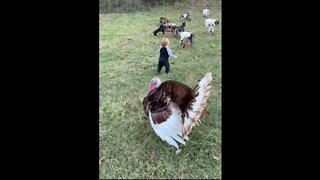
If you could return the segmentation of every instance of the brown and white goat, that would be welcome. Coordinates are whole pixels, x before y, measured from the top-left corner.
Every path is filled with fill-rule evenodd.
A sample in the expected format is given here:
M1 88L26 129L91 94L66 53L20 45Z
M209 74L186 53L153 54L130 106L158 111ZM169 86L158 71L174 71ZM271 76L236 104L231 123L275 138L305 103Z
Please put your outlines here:
M194 38L194 32L182 32L178 35L180 35L180 40L181 42L184 38L188 37L190 37Z
M165 29L161 32L163 32L164 35L165 33L166 32L172 32L170 33L174 34L176 26L176 24L174 23L169 22L165 24Z
M184 38L181 42L180 45L181 46L182 44L183 48L186 46L191 44L191 42L189 37ZM193 45L191 45L191 46L192 46Z
M184 37L180 42L180 47L182 44L183 48L187 45L191 45L192 48L192 42L193 34L191 34L190 37Z
M154 35L156 36L158 32L162 32L164 36L165 32L172 32L170 33L174 34L174 30L176 26L176 24L171 22L169 22L169 20L164 17L160 17L160 27L157 29L153 31Z

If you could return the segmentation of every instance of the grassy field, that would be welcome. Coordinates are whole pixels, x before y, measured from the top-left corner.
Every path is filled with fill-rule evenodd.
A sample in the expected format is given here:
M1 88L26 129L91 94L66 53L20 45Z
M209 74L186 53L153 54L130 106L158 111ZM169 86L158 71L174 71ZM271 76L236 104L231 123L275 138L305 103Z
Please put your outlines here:
M186 178L191 179L200 178L221 179L221 91L220 87L221 81L221 1L215 1L214 5L210 10L210 17L216 17L220 18L220 24L216 26L214 35L209 36L204 25L205 19L202 15L202 7L196 7L192 9L157 8L149 12L141 12L126 14L100 14L100 63L99 80L100 118L99 122L100 128L100 143L99 148L100 164L99 175L101 179L114 178L146 178L150 179L165 178ZM176 80L184 83L193 88L207 71L213 73L212 89L207 105L207 109L210 114L201 118L202 124L193 128L186 146L180 145L181 150L180 154L175 154L175 148L162 141L155 133L143 111L142 101L146 94L149 82L154 76L158 76L162 81L170 80ZM166 34L170 41L172 52L179 57L175 60L170 59L171 67L171 72L167 75L163 66L162 72L158 75L156 71L159 54L157 50L160 46L160 41L162 37L162 32L155 37L152 32L158 27L159 17L164 16L180 25L178 17L180 13L189 10L192 14L192 20L186 24L185 30L196 33L192 47L188 46L184 48L180 47L179 38L173 37L170 33Z

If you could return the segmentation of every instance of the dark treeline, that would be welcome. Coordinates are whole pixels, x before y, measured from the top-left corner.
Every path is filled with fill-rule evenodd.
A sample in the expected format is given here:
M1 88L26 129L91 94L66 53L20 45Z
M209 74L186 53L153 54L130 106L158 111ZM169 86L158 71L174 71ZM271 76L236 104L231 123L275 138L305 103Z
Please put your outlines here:
M186 0L99 0L99 13L118 13L125 12L142 11L149 10L152 8L162 6L172 6L181 4L188 5L188 3L192 3L193 4L197 2L201 2L202 1ZM204 2L203 0L202 3Z

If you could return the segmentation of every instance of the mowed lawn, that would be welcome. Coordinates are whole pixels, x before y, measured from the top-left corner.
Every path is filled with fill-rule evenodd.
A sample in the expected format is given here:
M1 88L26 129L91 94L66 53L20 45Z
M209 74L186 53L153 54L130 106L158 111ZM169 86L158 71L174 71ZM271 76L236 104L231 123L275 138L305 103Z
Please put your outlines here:
M208 178L221 179L221 54L221 28L223 21L221 17L221 2L215 1L214 5L210 10L210 17L216 17L220 19L220 24L215 27L215 34L209 36L203 24L206 18L202 17L202 6L190 9L159 8L146 12L115 14L100 14L100 49L99 94L100 116L99 123L100 129L99 134L100 138L99 149L100 166L99 171L101 179L112 178L146 178L150 179L163 178L186 178L190 179ZM213 77L212 84L212 90L206 108L210 114L201 118L202 124L193 128L186 145L179 144L181 149L179 154L175 153L176 149L164 142L156 135L143 111L142 101L146 94L149 83L153 77L158 76L162 81L171 80L177 80L193 88L207 72L212 72ZM159 54L156 50L160 47L161 33L156 36L151 32L158 27L159 17L164 16L178 24L182 24L178 19L180 12L190 11L192 15L192 20L186 23L185 31L194 32L193 46L180 47L179 38L168 33L164 36L169 37L171 50L178 58L174 60L170 59L171 71L167 76L164 66L160 75L156 71Z

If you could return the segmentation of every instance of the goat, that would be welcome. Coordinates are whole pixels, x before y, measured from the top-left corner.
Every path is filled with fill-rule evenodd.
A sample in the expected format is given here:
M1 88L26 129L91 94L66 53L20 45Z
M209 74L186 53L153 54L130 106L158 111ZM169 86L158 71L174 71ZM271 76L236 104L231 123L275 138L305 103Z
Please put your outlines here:
M178 18L181 20L186 20L190 21L191 19L191 13L186 13L188 12L181 14L182 15Z
M213 26L210 26L208 29L208 33L210 36L213 32L214 34L214 30Z
M174 35L177 36L182 32L184 32L184 28L186 25L186 24L184 21L181 26L176 26L174 29Z
M189 43L191 46L192 48L192 40L194 36L194 33L192 32L181 32L180 35L181 39L180 37L180 45L184 45L183 47L188 44L188 40L190 42ZM188 39L187 41L186 38Z
M207 9L203 9L203 15L204 17L208 17L209 15L209 11L211 10Z
M180 40L181 42L184 38L189 37L194 37L194 33L192 32L181 32L180 35Z
M162 24L161 24L159 28L153 31L154 35L156 36L158 32L159 32L161 31L164 35L165 33L166 32L171 32L173 35L174 31L174 30L176 26L176 24L171 22L167 22Z
M192 48L192 36L188 37L183 38L181 42L180 43L180 47L182 44L183 48L187 45L191 45Z
M170 33L174 34L174 31L177 25L174 23L169 22L163 25L165 26L164 30L162 30L163 34L166 32L172 32Z
M217 18L213 19L206 19L205 22L205 26L206 28L210 26L215 26L219 24L219 19Z

